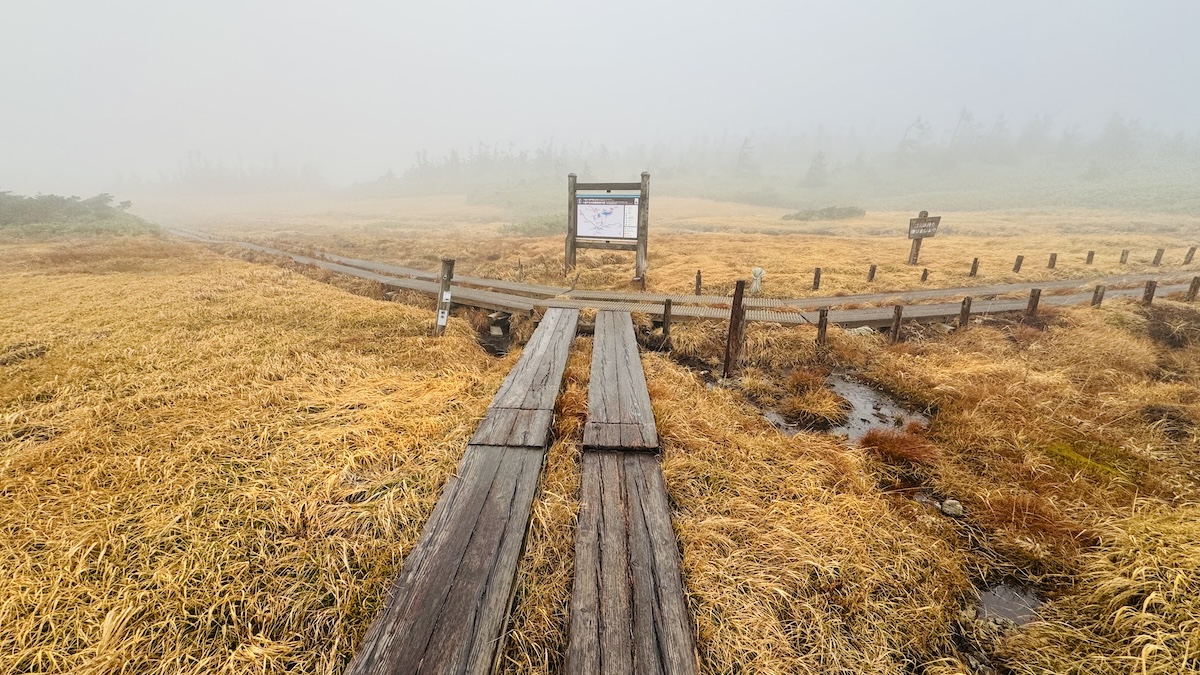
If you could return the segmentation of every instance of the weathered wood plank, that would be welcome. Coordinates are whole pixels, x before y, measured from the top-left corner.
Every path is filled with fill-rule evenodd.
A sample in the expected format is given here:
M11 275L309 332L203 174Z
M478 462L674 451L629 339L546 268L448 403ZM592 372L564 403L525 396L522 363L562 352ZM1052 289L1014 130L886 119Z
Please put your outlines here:
M596 319L589 390L589 413L584 432L584 449L624 449L654 450L659 444L652 409L631 318L628 311L599 311Z
M557 386L552 387L552 394L545 396L544 387L551 383L559 361L565 365L565 358L570 346L569 335L573 337L578 319L578 309L551 308L547 311L534 334L526 345L519 360L507 377L492 402L492 407L522 408L553 407L553 401L558 391ZM531 396L538 401L539 405L530 405Z
M665 673L695 673L700 669L682 579L679 551L671 525L669 501L661 468L653 457L646 455L630 455L625 462L640 465L644 489L638 496L654 553L654 581L657 592L656 615L656 629L659 633Z
M670 524L670 514L660 468L654 456L641 453L591 452L583 454L578 529L576 535L575 585L572 590L566 670L567 675L591 675L599 673L630 673L638 675L695 675L700 670L680 570L678 550Z

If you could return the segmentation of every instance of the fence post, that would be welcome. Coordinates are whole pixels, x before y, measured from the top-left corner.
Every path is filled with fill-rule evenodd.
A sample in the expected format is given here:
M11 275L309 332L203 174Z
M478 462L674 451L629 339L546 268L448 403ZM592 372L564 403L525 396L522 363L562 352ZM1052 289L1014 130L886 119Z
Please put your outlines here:
M816 291L820 289L821 281L822 269L818 266L814 271L813 283L812 290Z
M723 378L729 378L732 374L736 362L740 354L745 315L743 304L743 297L745 289L745 280L737 280L735 287L731 311L729 329L725 354L723 372Z
M455 260L450 258L442 258L440 276L440 290L437 302L437 316L434 331L434 336L441 336L447 324L451 300L451 283L453 276Z
M817 338L816 343L819 347L824 347L827 343L828 316L829 312L829 308L820 308L818 311Z
M702 293L702 277L701 270L697 270L695 280L695 285L694 294L699 297Z
M969 276L973 278L977 276L978 271L979 267L979 258L974 258L970 269Z
M874 282L876 276L877 268L877 264L871 264L868 271L867 280L868 283Z
M1026 315L1030 317L1036 315L1040 301L1041 289L1035 288L1030 290L1030 295L1026 311Z
M669 349L670 343L670 335L672 315L672 307L673 303L671 298L664 299L662 326L663 338L663 346Z
M1106 290L1106 285L1097 285L1094 290L1091 302L1091 307L1101 307L1105 294Z
M1016 258L1013 269L1013 273L1020 273L1021 269L1024 259L1024 255L1018 255Z
M1049 257L1047 268L1049 269L1053 269L1056 267L1057 257L1057 253L1051 253Z
M965 329L969 323L971 310L973 299L969 295L963 299L959 316L957 328L960 330Z
M1087 254L1086 261L1086 265L1092 265L1094 262L1095 250L1089 250Z
M1155 256L1152 263L1153 266L1161 266L1163 255L1164 257L1165 249L1163 248L1158 248L1156 251Z
M1151 305L1154 299L1157 287L1157 281L1153 280L1148 280L1146 283L1142 301L1144 305Z
M1192 302L1196 300L1198 294L1200 294L1200 276L1198 276L1193 278L1190 287L1184 299L1188 302Z
M1120 264L1124 265L1128 263L1129 253L1130 253L1129 249L1123 249L1120 258Z
M1188 250L1185 256L1183 264L1187 265L1191 264L1195 256L1197 250L1197 246L1191 246Z
M903 305L894 305L894 311L889 338L891 343L894 344L899 341L901 325L903 313Z

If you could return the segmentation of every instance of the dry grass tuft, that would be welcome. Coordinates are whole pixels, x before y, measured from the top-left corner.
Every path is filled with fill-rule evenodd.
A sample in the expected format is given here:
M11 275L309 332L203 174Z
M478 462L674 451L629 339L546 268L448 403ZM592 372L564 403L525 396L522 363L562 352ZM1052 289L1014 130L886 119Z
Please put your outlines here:
M810 429L825 429L845 423L848 419L849 405L847 401L828 389L821 388L808 390L798 395L787 395L779 402L777 410L791 423L798 424Z
M902 430L876 428L866 432L859 444L886 462L896 464L926 464L934 462L941 457L937 447L921 436Z

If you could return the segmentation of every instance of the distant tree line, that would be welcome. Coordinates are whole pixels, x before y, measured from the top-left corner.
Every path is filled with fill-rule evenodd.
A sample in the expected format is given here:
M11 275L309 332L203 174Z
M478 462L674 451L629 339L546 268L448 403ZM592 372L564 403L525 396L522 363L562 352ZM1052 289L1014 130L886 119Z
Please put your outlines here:
M119 217L131 206L131 202L124 201L113 207L114 196L104 193L85 199L76 196L66 197L55 195L22 196L6 192L0 192L0 226L25 225L40 223L57 223L83 219L114 219Z

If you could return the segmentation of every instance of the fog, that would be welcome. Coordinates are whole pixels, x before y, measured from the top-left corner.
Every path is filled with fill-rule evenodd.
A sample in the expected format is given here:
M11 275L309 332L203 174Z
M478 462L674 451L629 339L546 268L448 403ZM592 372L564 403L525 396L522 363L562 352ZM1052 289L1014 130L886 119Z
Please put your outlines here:
M1021 163L1026 155L1078 160L1084 175L1097 156L1136 155L1139 166L1163 160L1196 165L1200 119L1200 43L1193 34L1200 21L1200 2L1097 2L642 2L580 3L537 1L517 3L109 2L9 2L0 15L0 191L80 194L167 188L203 174L245 179L264 176L305 189L337 189L391 175L411 181L434 174L430 166L486 157L501 177L541 156L554 158L538 176L607 168L715 180L724 172L747 179L809 179L818 151L830 168L872 165L899 151L957 153L955 163ZM455 170L438 174L438 190L481 178Z

